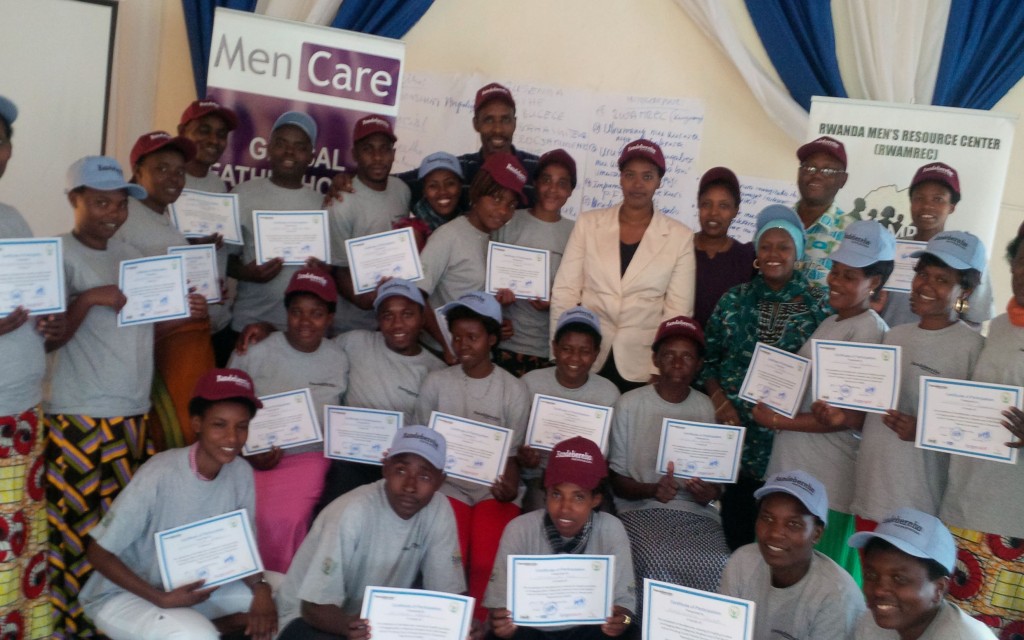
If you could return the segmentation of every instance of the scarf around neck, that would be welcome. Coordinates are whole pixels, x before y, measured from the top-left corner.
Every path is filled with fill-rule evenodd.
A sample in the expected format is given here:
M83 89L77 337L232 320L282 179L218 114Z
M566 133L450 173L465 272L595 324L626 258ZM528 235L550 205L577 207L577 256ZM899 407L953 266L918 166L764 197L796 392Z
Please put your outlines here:
M547 537L554 554L581 554L585 551L591 534L594 517L594 512L592 511L589 518L580 531L576 536L566 541L556 529L550 516L546 511L544 515L544 526Z

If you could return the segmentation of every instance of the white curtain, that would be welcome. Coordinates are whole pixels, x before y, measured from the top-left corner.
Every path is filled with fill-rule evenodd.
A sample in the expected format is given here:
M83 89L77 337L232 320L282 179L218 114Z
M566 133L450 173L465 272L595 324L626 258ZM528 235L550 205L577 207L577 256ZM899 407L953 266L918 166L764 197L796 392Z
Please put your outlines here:
M127 158L130 149L139 136L153 129L157 77L155 71L159 66L159 59L163 12L159 2L121 0L117 7L117 20L108 117L106 153L116 158ZM125 172L130 174L130 167L124 167Z
M332 22L343 0L258 0L255 12L272 17L313 24L328 25Z

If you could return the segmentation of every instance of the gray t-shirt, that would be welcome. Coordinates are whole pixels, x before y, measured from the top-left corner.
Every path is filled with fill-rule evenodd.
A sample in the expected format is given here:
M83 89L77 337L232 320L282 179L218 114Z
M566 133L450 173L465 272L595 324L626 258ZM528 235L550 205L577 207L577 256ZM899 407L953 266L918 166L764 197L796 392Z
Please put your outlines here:
M45 412L53 414L79 414L99 418L140 415L149 411L153 368L153 324L145 324L117 327L117 312L109 306L92 306L72 338L61 348L50 354L48 373L48 394L44 402ZM94 287L118 284L120 261L141 257L140 252L127 244L112 239L105 251L92 249L80 243L71 233L63 234L65 282L69 300Z
M508 608L507 595L507 558L511 555L552 555L553 551L544 526L545 510L538 510L519 516L508 523L502 534L489 582L483 601L483 606L490 609ZM582 553L589 555L611 555L615 557L613 588L613 603L636 614L636 600L633 565L629 538L622 523L615 517L607 513L595 512L589 539ZM557 631L571 628L572 625L544 628L549 631Z
M466 585L452 506L442 494L436 493L428 504L408 520L401 519L392 509L385 494L384 479L371 484L359 487L331 502L316 518L309 532L293 559L285 580L277 595L278 611L281 630L300 615L301 602L337 606L350 615L360 612L365 586L410 588L421 574L423 589L455 593L465 593Z
M512 219L494 234L494 241L520 246L548 250L550 254L550 269L549 290L552 285L574 224L573 220L564 217L555 222L542 221L525 209L516 211ZM502 342L501 348L513 352L545 358L550 357L550 325L549 310L539 311L532 306L529 301L517 299L514 303L503 308L504 317L511 320L515 334Z
M252 467L240 457L223 466L213 480L200 480L190 467L188 446L159 453L140 467L131 481L117 497L108 512L89 535L106 550L115 555L142 579L151 585L163 589L154 539L155 533L240 509L246 509L254 531L255 502ZM97 571L86 583L78 597L89 615L93 615L109 597L126 591Z
M1012 465L955 455L950 458L947 487L940 514L942 520L952 526L1010 537L1024 538L1024 502L1021 498L1021 490L1024 486L1024 461ZM994 319L990 324L988 337L974 370L972 379L981 382L1016 385L1024 385L1024 329L1011 324L1007 315L1003 314ZM1011 433L1000 426L997 437L1001 443L1010 441Z
M844 513L850 513L850 503L853 497L853 484L854 470L861 434L851 430L827 433L809 433L784 430L776 434L767 471L768 475L794 469L802 469L820 480L827 489L830 509ZM813 339L880 344L888 328L882 320L872 309L848 319L840 320L836 314L825 319L798 352L801 357L812 358L813 352L812 343ZM800 409L800 413L809 413L814 400L812 387L809 383Z
M977 324L990 320L995 314L990 276L988 271L983 271L980 284L968 298L968 310L960 316L963 320ZM908 323L918 323L921 319L910 309L909 292L902 292L890 291L881 315L888 325L892 327Z
M113 237L132 246L145 257L166 255L169 247L189 245L187 238L172 224L170 215L166 213L156 213L137 198L128 198L128 216L125 222Z
M483 290L486 283L486 253L490 236L474 227L465 216L460 216L443 225L431 234L421 254L424 278L416 284L429 295L429 305L435 309L454 300L464 293ZM423 342L434 348L439 348L438 344L424 332Z
M415 408L422 384L429 373L446 368L446 364L424 348L418 355L402 355L388 349L381 333L358 330L340 335L334 339L337 344L346 354L350 363L359 363L350 370L348 386L344 396L344 405L349 406L403 412L405 425L415 424Z
M496 365L490 375L481 379L474 379L467 376L458 364L429 374L423 383L416 406L416 419L418 424L428 424L432 410L506 428L512 430L509 456L513 458L524 441L530 408L530 401L524 383ZM448 478L441 490L444 494L471 505L492 497L489 486L456 479Z
M853 513L878 522L887 514L904 507L914 508L932 515L937 515L946 484L949 455L916 448L914 442L900 440L896 433L884 424L880 414L869 414L865 421L855 472L854 498L851 507ZM925 330L912 323L890 328L882 343L902 346L899 412L917 416L919 400L919 377L934 376L969 380L984 343L984 338L962 321L940 330Z
M269 178L257 178L235 186L233 192L239 195L239 213L244 242L240 258L244 266L256 259L254 240L253 211L312 211L321 210L323 196L310 188L288 189L274 185ZM284 293L292 275L303 267L297 265L283 267L280 273L269 282L261 283L239 281L232 321L232 328L240 332L246 325L260 321L270 322L278 330L286 329L286 313L284 305Z
M315 352L307 353L296 350L288 342L284 332L274 332L266 339L250 347L244 355L234 351L227 366L244 370L252 377L257 395L261 396L291 391L304 388L310 389L318 421L323 421L323 409L326 404L339 405L346 390L349 376L349 360L343 351L332 340L323 340ZM323 451L323 444L319 442L291 448L284 451L285 455L293 455L306 452Z
M692 388L682 403L671 403L664 400L657 393L653 385L647 385L621 395L614 408L608 463L613 472L643 483L657 483L663 475L657 471L657 457L662 429L662 421L666 418L706 423L715 423L714 405L706 395ZM615 496L615 505L620 512L643 509L669 509L689 512L707 517L719 522L720 518L716 508L697 503L689 492L682 488L682 482L677 482L679 489L673 500L663 503L653 498L641 500L629 500Z
M220 177L220 176L212 171L208 171L207 175L201 178L196 177L186 173L185 188L193 190L202 191L212 193L228 193L227 185Z
M43 337L35 330L36 318L30 317L20 328L0 336L0 361L9 364L0 368L0 416L16 415L40 403L42 392L42 380L44 375L46 358ZM33 238L32 230L17 210L0 202L0 239Z
M771 570L764 560L755 542L739 548L730 557L722 576L718 591L725 595L753 601L756 605L754 640L838 640L850 638L859 617L865 609L864 598L856 583L845 570L820 552L814 550L808 572L798 583L786 588L775 588L771 582Z
M917 640L994 640L996 636L988 626L966 614L954 604L944 601L938 614ZM853 637L854 640L901 640L898 631L878 628L870 611L865 611L857 623Z

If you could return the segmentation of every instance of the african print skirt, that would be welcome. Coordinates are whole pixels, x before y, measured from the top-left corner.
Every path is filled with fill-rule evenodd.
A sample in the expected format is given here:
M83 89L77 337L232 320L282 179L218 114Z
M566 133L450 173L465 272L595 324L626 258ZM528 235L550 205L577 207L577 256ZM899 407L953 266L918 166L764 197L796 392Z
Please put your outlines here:
M999 638L1006 640L1024 637L1024 539L1007 537L975 531L950 527L958 547L956 567L948 595L949 599L970 615L987 624Z

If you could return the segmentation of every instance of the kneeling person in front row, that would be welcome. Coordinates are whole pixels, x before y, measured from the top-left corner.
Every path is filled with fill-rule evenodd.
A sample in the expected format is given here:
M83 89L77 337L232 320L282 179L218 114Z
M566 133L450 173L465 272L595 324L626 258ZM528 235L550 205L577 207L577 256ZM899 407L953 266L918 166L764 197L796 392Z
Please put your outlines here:
M294 558L279 594L282 634L279 640L362 639L370 636L368 621L359 617L366 586L411 588L420 575L424 589L464 594L466 587L452 506L438 491L445 478L446 442L441 434L424 426L409 426L397 431L383 465L383 480L351 490L328 505L317 517Z

